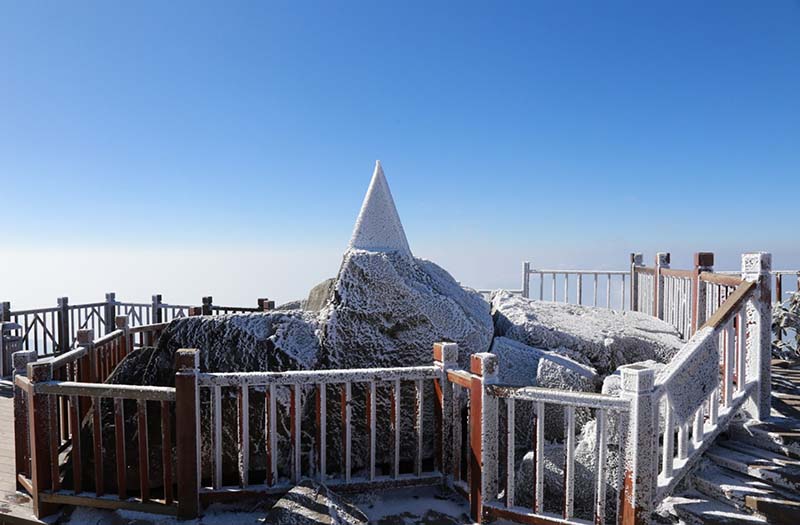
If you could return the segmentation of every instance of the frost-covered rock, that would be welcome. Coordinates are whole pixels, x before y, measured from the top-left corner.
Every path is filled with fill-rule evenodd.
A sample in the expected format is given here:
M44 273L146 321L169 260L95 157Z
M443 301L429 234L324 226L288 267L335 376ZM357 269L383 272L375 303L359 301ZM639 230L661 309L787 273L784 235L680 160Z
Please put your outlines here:
M498 379L501 384L519 386L535 386L539 360L545 352L506 337L495 337L492 342L490 352L497 356L498 366Z
M621 370L627 367L632 366L652 368L657 375L667 365L651 360L625 365L619 368L613 373L604 378L601 393L613 396L619 396L621 391ZM616 411L607 411L607 418L608 438L610 443L618 445L619 437L625 435L627 431L626 423L627 416ZM665 416L663 404L661 404L660 421L660 425L663 425L663 421Z
M539 387L582 392L595 392L599 381L595 370L554 352L545 352L538 362L536 383ZM564 406L548 402L545 406L545 438L549 440L562 440L564 436L565 423L564 418ZM584 424L591 419L591 410L579 407L574 410L575 417L576 431L580 431Z
M272 525L364 525L368 524L368 518L356 507L347 502L324 485L307 480L297 485L278 501L269 512L265 519L265 523Z
M316 315L300 311L293 311L178 318L169 324L160 338L157 347L140 349L128 355L113 372L108 382L116 384L174 386L175 352L183 347L199 349L199 364L201 372L285 371L318 368L320 348L316 333L318 328ZM223 475L227 482L236 483L238 458L237 441L238 416L236 390L225 387L222 391L223 439ZM263 389L252 388L250 398L251 465L255 468L266 466ZM152 480L161 479L157 469L161 462L160 436L160 413L156 410L148 410L151 453ZM114 448L113 407L110 401L103 401L104 438L109 449ZM208 389L201 389L201 431L210 436L210 417ZM280 421L288 421L290 401L288 389L279 389L277 398ZM204 475L210 475L213 454L211 440L205 439L201 441ZM291 458L288 429L278 426L279 457ZM137 431L135 405L126 403L127 428L133 436ZM136 438L127 440L129 465L137 465L138 450ZM129 487L138 484L135 470L129 470ZM111 469L105 477L106 483L113 483L116 475ZM303 402L307 412L312 412L313 403ZM303 400L314 392L303 390ZM84 468L93 468L88 461L84 461ZM110 470L114 465L106 463L105 467ZM87 441L85 451L92 447Z
M303 306L307 311L317 312L321 310L326 306L330 299L336 280L335 278L329 278L313 287L310 291L306 300Z
M667 362L682 347L682 342L675 328L665 322L642 313L532 300L501 290L494 293L491 302L496 334L513 339L534 347L549 350L564 348L581 356L603 376L612 372L620 365L651 359L660 362Z

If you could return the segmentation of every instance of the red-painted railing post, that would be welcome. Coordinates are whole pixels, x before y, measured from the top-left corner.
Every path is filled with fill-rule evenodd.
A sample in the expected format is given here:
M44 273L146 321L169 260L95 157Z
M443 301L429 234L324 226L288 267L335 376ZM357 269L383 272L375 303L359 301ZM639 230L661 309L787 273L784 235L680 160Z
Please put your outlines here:
M771 254L763 252L742 254L742 279L758 283L758 289L752 298L747 302L746 309L747 328L746 333L747 365L746 382L757 381L758 385L753 391L743 407L744 412L751 418L762 421L770 416L771 402L771 348L772 330L771 326L772 298Z
M201 306L202 315L212 315L213 301L213 296L206 296L202 298L202 308Z
M497 381L497 357L489 353L479 353L471 355L470 368L473 375L470 388L470 458L469 465L470 511L472 519L477 522L484 522L483 502L485 498L491 500L497 497L498 453L498 405L497 398L486 394L486 385Z
M105 293L104 317L105 325L105 334L112 333L115 329L116 323L115 319L116 311L116 301L114 292Z
M118 359L121 361L132 349L130 337L129 322L128 316L124 315L115 315L115 328L123 331L121 343L119 347L119 354Z
M16 474L21 474L27 478L31 477L29 430L28 409L29 400L26 392L14 381L14 425ZM37 357L35 350L17 351L12 355L14 370L14 376L26 376L28 364L36 361Z
M443 474L443 481L448 476L453 474L452 466L453 462L452 428L453 418L453 386L447 377L447 370L458 368L458 344L444 342L433 344L433 356L434 364L440 371L441 375L439 379L434 380L435 404L435 434L436 456L436 468Z
M198 379L199 365L199 352L195 349L180 349L176 355L176 366L177 370L175 378L176 400L176 426L177 472L178 516L182 519L194 519L199 515L200 463L200 424Z
M640 253L630 253L630 298L629 303L631 311L639 311L640 306L639 303L639 284L637 272L637 268L643 266L643 255Z
M656 426L657 408L654 393L655 374L654 369L639 365L629 365L621 369L621 396L630 400L630 410L628 416L628 434L625 458L625 472L623 481L622 504L622 525L642 525L648 522L649 515L653 507L658 471L658 431Z
M157 324L163 322L164 314L163 316L162 301L162 294L153 294L152 297L151 307L152 309L152 323Z
M30 433L31 453L31 481L33 492L32 496L34 513L38 519L54 514L57 510L57 505L41 501L42 494L52 488L53 484L51 462L51 433L57 430L50 427L52 422L51 410L55 410L50 395L44 394L35 394L34 390L37 383L52 380L52 366L50 362L36 362L28 364L28 377L31 382L31 398L28 403L28 417Z
M712 272L714 263L714 254L710 252L698 252L694 254L694 261L692 289L692 317L691 334L693 334L706 322L706 313L707 309L706 298L707 282L699 278L702 272Z
M70 321L69 302L68 297L62 297L57 299L57 304L58 310L57 314L58 326L57 331L58 347L56 351L58 353L64 353L70 351L72 344L72 335L70 329Z
M664 319L664 278L661 272L661 268L670 268L670 254L668 253L660 252L656 254L655 261L654 284L654 292L653 290L654 304L653 315L660 319Z

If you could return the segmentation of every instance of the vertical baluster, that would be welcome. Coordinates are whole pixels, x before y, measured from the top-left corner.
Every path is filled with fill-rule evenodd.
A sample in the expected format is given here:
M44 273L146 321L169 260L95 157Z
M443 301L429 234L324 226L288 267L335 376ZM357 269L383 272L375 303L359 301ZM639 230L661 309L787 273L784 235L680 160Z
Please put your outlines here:
M597 273L593 273L593 299L592 306L597 306L598 290L598 275Z
M301 400L300 396L302 385L296 384L292 386L291 392L292 396L291 401L291 428L293 452L293 459L292 464L293 468L292 477L292 482L296 483L300 480L301 474L301 419L300 415L301 407ZM349 419L347 425L349 429Z
M165 503L170 506L174 501L173 493L172 457L172 447L169 401L161 401L162 437L162 464Z
M712 428L716 426L718 421L719 393L719 389L715 388L712 392L710 396L709 403L709 422Z
M688 423L684 423L679 425L678 426L678 431L677 435L678 439L678 446L677 451L679 459L684 460L688 457L689 448L689 444L688 437L689 431Z
M724 339L724 357L723 361L724 371L724 388L723 393L724 405L726 408L731 406L732 401L733 387L734 361L735 343L733 327L733 321L731 320L723 327Z
M555 302L557 301L556 292L556 273L553 272L551 275L552 275L552 301Z
M534 468L535 475L534 492L534 500L533 509L534 513L542 513L544 509L544 445L545 413L544 402L538 400L535 405L536 418L534 459L535 463Z
M238 441L239 448L238 453L240 486L244 488L248 486L249 482L249 388L246 383L242 383L239 388L238 395L238 414L239 418L238 425L239 428Z
M147 405L145 400L137 400L138 446L139 444L139 475L141 500L144 502L149 501L150 497L148 441L147 428Z
M744 389L747 381L746 374L746 321L745 310L741 309L737 317L738 330L737 345L737 391L741 393Z
M125 424L123 402L121 398L114 398L114 404L115 426L115 450L116 468L118 491L118 496L121 501L127 499L127 472L126 449Z
M539 274L539 300L543 300L544 275L540 273Z
M462 450L462 388L453 383L453 406L452 415L453 419L451 428L453 429L453 465L453 480L457 481L461 479L461 466L463 453Z
M81 441L80 433L81 427L81 410L78 396L70 396L70 426L72 430L71 438L73 469L73 489L76 494L82 492L82 464Z
M606 492L606 478L605 474L606 452L606 411L603 409L597 409L596 420L596 432L595 436L596 448L596 454L595 491L595 524L601 524L605 523Z
M423 381L420 379L415 381L416 385L415 391L416 393L415 413L416 417L415 424L417 448L415 462L415 466L414 470L417 477L421 476L422 472L423 438L423 404L424 386Z
M317 400L317 429L319 464L319 478L321 482L325 482L326 478L326 470L327 448L326 444L327 436L326 383L319 383L317 386L317 392L316 396Z
M609 308L611 307L611 274L607 274L606 301L606 307Z
M671 478L673 474L674 446L674 435L675 429L674 414L668 396L665 395L663 398L665 406L665 419L663 437L662 462L662 472L666 478Z
M569 303L569 274L565 273L564 274L564 304Z
M577 274L577 291L576 293L577 297L577 301L576 301L578 305L582 305L582 286L583 274L578 273L580 274Z
M507 441L506 496L506 506L510 508L514 506L515 490L515 400L511 398L506 399L507 411Z
M565 459L564 480L564 518L568 519L572 517L574 509L574 485L575 467L574 463L575 443L575 414L573 405L566 405L564 408L565 413L566 433Z
M272 485L278 482L277 455L278 452L277 447L276 397L276 389L275 384L269 384L268 414L269 436L268 444L269 444L268 460L269 464L268 469L268 485ZM323 419L324 417L324 409L323 411ZM324 399L324 391L323 396Z
M625 310L625 304L626 290L625 281L626 275L622 273L621 277L620 292L620 310Z
M377 425L376 416L376 385L375 381L370 381L369 385L368 404L368 419L370 446L370 455L369 478L371 482L375 479L376 463L376 429Z
M704 404L701 404L696 413L694 418L693 439L693 444L695 449L699 448L703 441L704 435Z
M92 420L92 426L94 450L94 463L95 485L95 492L98 497L104 494L103 448L102 445L102 426L100 404L100 398L95 398L92 404L93 417Z
M346 382L343 386L343 400L342 412L344 444L344 449L345 481L350 483L351 477L352 433L351 423L352 413L352 388L350 382Z
M212 425L214 456L214 467L212 485L214 489L219 490L222 486L222 398L220 386L213 386L211 390L212 400Z
M393 475L395 479L399 478L400 470L399 466L400 460L400 380L395 380L393 383L392 398L391 402L392 404L392 427L394 439Z
M50 397L49 426L50 426L49 439L50 462L51 472L52 489L56 491L60 490L60 474L58 452L59 447L58 424L58 419L57 408L59 401L58 396L52 394Z

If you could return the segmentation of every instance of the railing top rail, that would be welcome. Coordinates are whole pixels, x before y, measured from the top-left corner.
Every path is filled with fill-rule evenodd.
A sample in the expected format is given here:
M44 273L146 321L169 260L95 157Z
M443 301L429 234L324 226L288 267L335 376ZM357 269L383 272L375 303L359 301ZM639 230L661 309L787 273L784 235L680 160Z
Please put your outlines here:
M114 301L115 306L116 305L123 306L144 307L151 307L153 303L139 303L135 302L119 301Z
M245 312L260 312L265 311L261 308L257 307L251 307L229 306L223 306L213 305L211 308L212 311L217 310L235 310Z
M744 282L740 277L737 277L732 274L723 274L711 272L700 272L700 278L704 281L722 285L725 286L738 286Z
M620 397L594 393L570 391L528 386L519 386L496 384L487 385L487 391L495 397L529 401L541 401L552 404L568 405L588 408L611 409L622 411L630 411L630 404L628 400Z
M662 268L660 271L662 275L669 277L673 277L690 279L697 275L691 270L687 270L667 268Z
M303 371L269 372L240 372L202 373L198 374L198 382L200 386L261 386L271 384L281 385L360 382L406 380L429 379L439 378L442 373L440 369L434 366L419 366L381 369L318 370Z
M744 303L754 292L757 286L756 282L746 281L740 284L733 293L726 300L721 306L706 322L704 327L711 327L715 329L725 324L739 309Z
M532 274L540 274L544 273L553 274L551 273L560 274L567 274L571 275L582 274L617 275L627 275L631 272L627 270L605 270L593 269L587 270L565 269L533 269L533 268L527 271Z
M56 356L48 357L40 360L37 362L50 362L54 370L58 369L68 364L76 361L85 355L87 351L85 347L80 347Z
M134 327L129 328L129 333L136 333L145 332L153 330L157 330L166 328L169 324L169 322L165 322L161 323L157 323L148 325L142 325Z
M69 310L75 310L83 308L93 308L106 306L108 303L104 301L102 302L87 303L79 304L69 304Z
M124 333L122 329L117 329L99 338L94 340L93 343L96 346L102 345L107 343L123 335Z
M655 272L655 268L653 267L641 266L636 266L635 269L636 272L647 274L654 274Z
M197 306L197 305L174 304L172 303L158 303L158 307L161 308L177 308L186 309L191 308Z
M13 316L22 315L26 315L56 312L60 309L56 305L56 307L39 308L20 310L12 310L9 314Z
M35 393L71 396L84 396L102 398L129 399L152 401L175 401L175 388L171 387L127 385L96 383L89 383L66 381L47 381L43 382L33 383L33 388Z

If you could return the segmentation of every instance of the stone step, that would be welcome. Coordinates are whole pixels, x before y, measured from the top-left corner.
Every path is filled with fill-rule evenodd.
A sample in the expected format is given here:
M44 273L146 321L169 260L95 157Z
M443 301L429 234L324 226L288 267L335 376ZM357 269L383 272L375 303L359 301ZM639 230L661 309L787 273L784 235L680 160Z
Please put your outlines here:
M800 468L796 465L787 465L755 455L723 446L721 442L712 446L706 451L705 456L718 465L740 473L792 491L797 491L800 486Z
M723 439L717 442L719 445L741 453L751 455L763 460L768 461L777 465L789 467L796 467L800 468L800 460L778 453L765 449L753 444L737 440Z
M786 418L772 418L765 422L750 422L743 425L730 426L729 433L735 439L748 442L756 446L789 456L800 460L800 421Z
M690 525L718 525L741 524L760 524L769 523L764 517L741 510L716 499L709 499L704 495L694 491L690 491L680 496L669 496L662 504L661 508L666 509L683 523Z
M789 491L782 490L767 483L727 469L710 462L706 462L698 467L692 475L692 482L696 490L710 498L723 501L742 511L748 511L765 517L770 523L792 525L800 523L800 496Z

